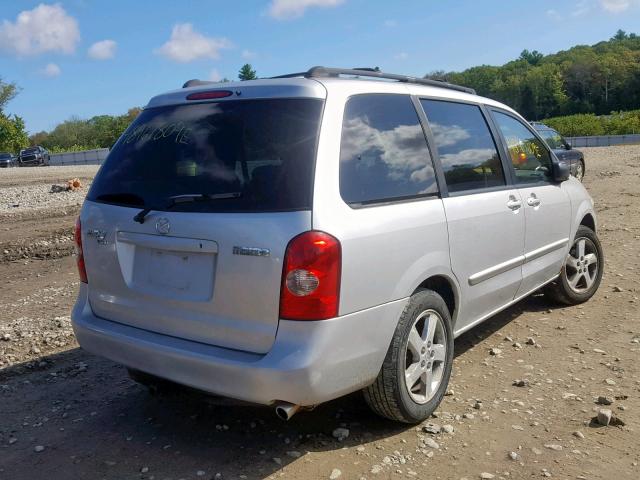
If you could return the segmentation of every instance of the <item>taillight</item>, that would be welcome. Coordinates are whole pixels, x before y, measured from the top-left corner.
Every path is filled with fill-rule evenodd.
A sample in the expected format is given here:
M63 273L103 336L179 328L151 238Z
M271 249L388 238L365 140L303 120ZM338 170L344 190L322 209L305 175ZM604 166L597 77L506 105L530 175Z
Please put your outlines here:
M79 217L76 222L74 233L75 248L76 256L76 261L80 279L80 281L84 283L88 283L87 275L85 265L83 253L81 231L81 223Z
M280 307L280 318L294 320L320 320L334 317L338 314L341 268L341 247L339 241L327 233L316 231L308 231L292 239L287 247L285 256L281 288Z

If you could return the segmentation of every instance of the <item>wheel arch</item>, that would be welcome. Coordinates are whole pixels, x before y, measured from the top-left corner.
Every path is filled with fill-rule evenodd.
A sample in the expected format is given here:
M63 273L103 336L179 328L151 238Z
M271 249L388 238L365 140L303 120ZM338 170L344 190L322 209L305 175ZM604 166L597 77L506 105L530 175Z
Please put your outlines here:
M580 222L580 224L589 228L595 232L598 230L596 230L596 226L595 217L590 213L586 213L582 218Z
M449 311L452 321L452 328L455 326L459 303L459 290L453 278L443 274L434 274L425 279L416 287L412 293L424 289L429 289L439 294L445 302Z

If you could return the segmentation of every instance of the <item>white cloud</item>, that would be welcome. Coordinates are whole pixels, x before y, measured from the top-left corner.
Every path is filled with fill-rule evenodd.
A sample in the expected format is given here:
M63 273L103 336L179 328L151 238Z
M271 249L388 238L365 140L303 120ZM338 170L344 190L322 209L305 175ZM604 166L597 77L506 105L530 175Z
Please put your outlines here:
M57 64L53 63L48 63L41 71L42 75L46 76L47 77L55 77L60 75L61 74L61 70L59 66Z
M377 157L385 164L388 170L387 175L391 180L399 180L409 177L411 181L418 183L432 182L428 185L424 185L426 191L433 188L433 169L429 160L424 139L424 134L419 126L411 125L399 125L390 130L379 130L369 125L367 117L357 117L347 121L344 126L343 131L349 133L343 136L343 143L341 149L341 161L375 162Z
M400 60L406 60L408 57L409 56L408 53L404 52L400 52L394 56L395 59Z
M217 69L212 69L208 77L208 80L212 81L217 82L221 81L223 77L220 74Z
M41 4L31 10L26 10L19 13L14 23L4 19L0 27L0 49L19 56L34 55L46 52L58 52L66 54L73 53L80 38L80 34L77 20L67 14L61 5L57 4L49 5Z
M283 20L301 17L309 7L334 7L344 2L344 0L272 0L267 13L272 17L279 20Z
M440 155L440 160L445 171L452 169L457 166L469 167L469 165L478 166L499 161L495 149L487 148L476 148L474 149L466 149L455 153L451 153Z
M242 58L247 59L252 59L256 57L257 55L256 53L250 50L246 49L244 49L241 53Z
M562 19L562 17L558 11L554 9L550 9L546 11L547 16L553 20L556 21L558 21Z
M392 19L389 19L384 21L383 25L388 28L394 28L398 26L398 22L396 20Z
M177 62L187 63L201 58L218 59L220 55L220 50L232 47L231 42L225 38L220 38L208 37L194 30L192 24L188 23L182 24L177 24L173 27L170 40L160 47L155 52Z
M578 2L577 2L572 12L571 11L571 16L575 17L579 17L584 15L590 12L592 8L591 2L590 2L586 0L582 0Z
M452 146L467 139L471 138L471 134L465 129L457 125L444 126L435 122L429 122L434 136L435 143L441 148Z
M619 13L623 12L627 10L631 7L640 5L640 2L636 0L600 0L600 3L603 9L609 12L614 13Z
M117 44L114 40L102 40L91 45L88 51L88 56L93 59L98 60L105 60L110 59L114 57L116 52Z

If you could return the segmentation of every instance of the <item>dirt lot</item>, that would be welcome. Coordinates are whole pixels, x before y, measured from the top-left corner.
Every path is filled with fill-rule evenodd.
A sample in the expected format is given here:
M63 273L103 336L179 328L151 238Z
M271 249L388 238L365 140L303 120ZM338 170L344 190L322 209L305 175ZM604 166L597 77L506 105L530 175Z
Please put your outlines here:
M128 379L124 368L79 350L70 330L69 315L77 286L70 233L77 210L77 198L42 202L22 211L0 210L0 390L0 479L263 479L267 478L344 479L430 478L445 479L503 478L640 479L640 333L638 301L640 274L640 146L586 149L587 174L584 182L595 198L607 263L601 290L588 304L564 309L547 303L542 296L532 296L461 337L456 343L456 358L450 390L435 418L418 427L394 425L371 415L358 394L323 405L312 412L300 413L286 424L278 420L271 409L220 403L191 393L155 397ZM92 172L52 171L43 168L0 171L0 200L13 187L33 188L81 175L88 180ZM600 405L595 404L599 396L609 397L612 411L625 425L596 428L591 421ZM429 423L445 426L448 433L429 433L423 430ZM349 436L339 442L331 433L340 426L349 430ZM525 387L514 386L514 380L528 380Z

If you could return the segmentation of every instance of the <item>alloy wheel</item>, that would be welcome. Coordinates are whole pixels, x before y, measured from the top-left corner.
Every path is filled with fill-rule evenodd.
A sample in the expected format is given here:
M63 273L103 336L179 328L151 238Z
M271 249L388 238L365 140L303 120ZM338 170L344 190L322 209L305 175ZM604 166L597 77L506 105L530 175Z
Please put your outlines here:
M405 358L405 382L409 395L417 404L424 404L431 400L437 391L443 379L447 354L447 335L443 320L439 313L434 310L429 309L418 315L411 328L406 347Z
M595 282L597 278L599 266L598 252L596 246L589 238L583 237L579 237L574 241L566 260L564 272L569 287L576 293L583 293L591 288Z

